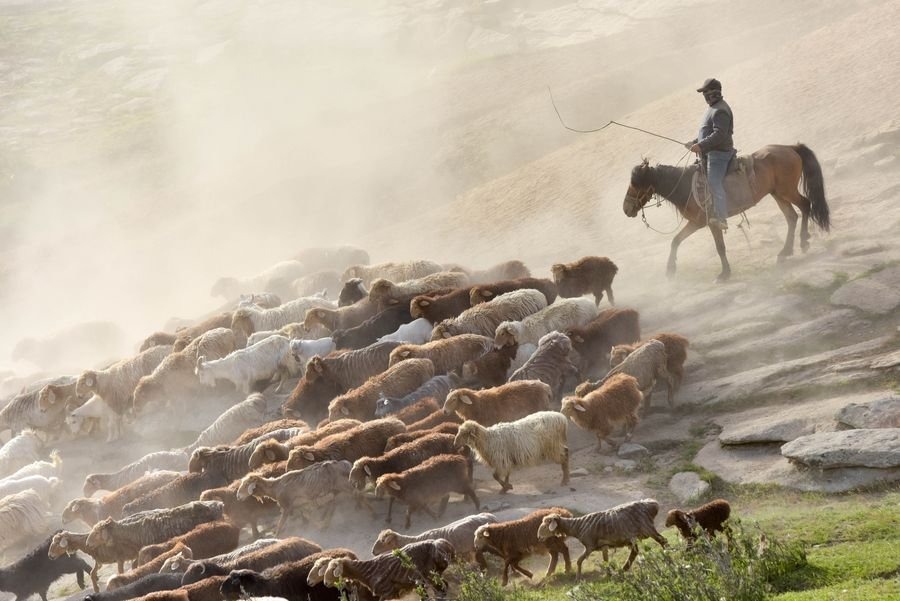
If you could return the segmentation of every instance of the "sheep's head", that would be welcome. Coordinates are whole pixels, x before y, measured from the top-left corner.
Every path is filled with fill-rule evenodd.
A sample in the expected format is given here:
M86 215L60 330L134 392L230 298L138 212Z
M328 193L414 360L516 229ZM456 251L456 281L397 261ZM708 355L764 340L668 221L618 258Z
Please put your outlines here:
M231 329L236 332L241 334L245 337L249 337L256 331L252 319L253 310L249 307L241 307L233 312L231 324Z
M507 321L499 324L495 332L494 343L494 347L498 349L519 344L519 340L522 332L522 326L520 322Z
M38 405L41 412L45 412L52 408L58 401L60 402L64 401L61 394L58 386L50 384L42 388L39 393L38 400Z
M189 460L189 464L188 469L190 473L200 473L205 468L216 449L212 447L198 447L192 454Z
M477 551L483 551L491 545L491 529L489 525L482 525L476 529L474 536L474 546Z
M302 363L304 359L304 340L300 339L292 339L290 343L290 348L291 354L294 360L298 363Z
M77 551L71 541L70 538L71 533L64 531L56 533L52 538L50 546L48 550L48 557L54 560L66 555L75 555Z
M173 344L173 353L177 353L184 350L194 341L194 337L190 334L186 332L181 332L183 333L178 334Z
M86 547L98 547L112 544L113 540L113 535L112 530L115 523L112 518L107 518L94 525L85 542Z
M395 406L399 407L399 399L396 399L387 397L381 392L376 403L375 417L378 418L389 416L393 411Z
M190 548L183 545L180 541L175 547L181 546L181 550L167 558L160 569L159 573L184 573L188 567L189 563L193 558L192 552Z
M96 392L97 382L97 372L93 370L87 370L81 374L76 382L76 395L83 398L87 398Z
M402 487L397 480L398 474L387 474L378 478L375 489L376 497L381 498L388 496L393 496L402 491Z
M542 336L538 343L538 347L558 346L563 355L568 355L572 350L572 342L569 336L559 331L554 331Z
M665 523L666 528L676 526L681 532L689 532L696 526L696 522L690 515L683 511L678 509L668 511Z
M93 503L90 499L75 499L70 501L63 511L61 517L63 525L69 523L77 519L82 519L82 513L87 509L86 505Z
M300 446L293 449L289 454L287 466L289 470L298 470L312 465L318 461L318 459L315 454L315 449L311 446Z
M321 557L315 561L308 574L307 581L307 586L316 586L324 581L324 577L328 564L333 559L330 557Z
M454 442L455 447L471 446L472 443L478 438L479 434L483 429L478 423L472 420L468 420L459 426Z
M431 339L432 342L452 337L454 329L450 319L441 322L433 328Z
M91 474L86 477L83 487L83 493L86 498L90 498L94 493L102 489L101 477L97 474Z
M627 217L635 217L640 210L649 202L655 192L654 181L655 181L653 169L649 165L649 161L645 158L642 162L633 168L630 183L623 204L623 210Z
M564 537L565 535L561 532L560 525L560 514L552 513L543 518L537 533L538 540L543 541L553 537Z
M466 388L461 388L451 391L447 396L443 408L444 414L449 415L460 410L462 405L473 406L473 390Z
M304 327L307 331L313 331L318 327L324 327L330 330L335 329L337 318L337 312L333 310L321 308L308 309L303 323Z
M257 596L258 592L263 581L261 575L251 570L241 569L231 571L222 583L220 587L220 592L224 598L230 601L234 601L252 596Z
M413 319L424 318L426 309L433 303L432 298L425 296L416 296L410 302L410 314Z
M561 406L560 413L571 419L578 413L588 411L580 397L567 397L563 399Z
M390 353L389 366L393 366L400 362L413 357L414 356L413 345L403 345L396 348Z
M388 280L380 278L372 282L368 295L371 302L376 302L383 301L390 297L392 292L394 289L394 284Z
M583 397L597 389L599 386L597 382L585 381L578 385L575 390L575 394L579 397Z
M396 532L390 529L386 529L381 532L373 545L372 552L373 555L377 555L403 546L398 543Z
M567 270L567 265L560 263L554 264L551 268L551 272L553 276L554 282L558 284L566 276Z
M584 344L585 340L580 330L581 329L571 329L564 332L569 338L572 342L579 344Z
M274 439L269 439L258 444L249 458L248 465L251 470L257 469L263 465L268 463L272 463L288 459L290 448L286 445Z
M630 346L626 345L617 345L612 347L609 360L611 368L616 366L623 362L631 352Z
M351 417L351 410L347 405L346 398L342 397L338 397L331 401L328 408L329 410L328 417L329 421L336 421L340 419Z
M365 288L361 279L356 276L347 280L339 293L338 306L342 307L351 305L361 300L367 296L368 292Z
M368 458L364 457L356 461L353 465L349 475L349 481L357 490L363 490L365 487L367 479L373 475L369 464Z
M471 288L469 296L470 305L474 306L491 300L495 297L495 293L490 289L480 286L476 286Z
M347 568L348 558L335 558L328 563L326 568L323 581L326 586L334 587L337 581L342 578Z
M207 360L205 356L201 355L197 359L195 370L195 374L198 378L201 384L210 387L215 386L216 377L206 366Z
M258 490L261 480L259 476L252 474L244 477L240 482L236 495L237 501L243 501L249 498L258 496Z

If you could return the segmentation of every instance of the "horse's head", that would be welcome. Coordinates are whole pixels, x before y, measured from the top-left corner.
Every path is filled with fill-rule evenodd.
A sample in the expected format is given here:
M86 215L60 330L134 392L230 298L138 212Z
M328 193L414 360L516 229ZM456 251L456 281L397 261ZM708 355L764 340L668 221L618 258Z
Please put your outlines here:
M652 170L647 159L644 159L641 163L633 168L629 187L627 191L623 205L623 211L629 217L635 217L651 198L655 191L652 181Z

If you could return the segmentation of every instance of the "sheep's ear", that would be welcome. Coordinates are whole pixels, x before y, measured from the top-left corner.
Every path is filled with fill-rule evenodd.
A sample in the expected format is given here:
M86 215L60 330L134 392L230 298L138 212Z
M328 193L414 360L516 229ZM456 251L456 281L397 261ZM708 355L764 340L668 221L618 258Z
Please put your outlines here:
M266 450L264 454L265 454L266 459L270 462L275 461L275 457L274 453L270 450Z
M495 296L493 292L489 290L483 290L481 291L480 292L481 296L488 298Z
M320 357L316 356L311 360L311 365L316 372L320 374L324 374L324 366Z
M447 331L443 331L442 334L443 338L447 339L450 338L451 338L451 334Z
M364 468L365 473L369 476L371 477L372 475L370 468L368 465L365 465Z
M485 530L486 531L482 531L482 536L486 538L490 538L490 534L489 531Z
M422 299L418 303L420 307L425 307L430 306L431 302L430 301L426 299Z
M85 385L89 387L93 387L95 384L94 377L92 376L88 376L85 380Z
M53 405L56 401L56 396L53 390L53 389L48 387L47 398L48 403Z
M304 458L310 461L314 461L315 459L314 455L310 452L307 452L303 454L303 456Z
M318 318L324 318L325 316L325 312L322 310L317 310L316 309L315 314Z
M586 412L586 409L582 403L580 403L576 402L575 404L574 402L574 407L577 411L582 412Z
M392 481L389 482L389 486L394 489L398 491L402 490L401 489L400 485L396 482L392 480Z
M460 395L460 399L464 404L468 405L472 405L474 403L473 402L470 396L466 395Z
M554 532L557 528L557 523L555 520L551 520L548 525L549 531Z
M405 350L400 353L400 356L404 358L408 358L411 354L411 352L407 350Z
M67 537L61 537L58 542L59 546L64 549L68 547L68 541Z
M346 406L342 406L340 409L340 412L344 415L346 416L349 415L349 411L347 407Z
M255 491L256 487L256 482L251 482L248 487L248 494L253 495Z

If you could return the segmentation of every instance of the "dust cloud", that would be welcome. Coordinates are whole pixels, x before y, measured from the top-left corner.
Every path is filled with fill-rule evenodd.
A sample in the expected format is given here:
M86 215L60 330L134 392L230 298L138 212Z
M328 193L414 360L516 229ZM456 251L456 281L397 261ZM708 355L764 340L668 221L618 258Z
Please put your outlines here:
M546 86L552 86L563 114L575 127L593 127L649 107L641 125L676 138L691 138L703 107L691 92L699 81L853 10L853 3L737 2L711 11L707 2L560 2L311 2L212 0L202 2L50 1L0 3L0 75L6 111L2 118L1 171L0 309L5 318L0 341L0 367L20 374L57 369L75 371L129 354L142 337L175 316L191 319L218 306L208 289L220 275L247 277L312 245L354 244L368 249L374 261L418 257L481 267L516 256L538 271L551 261L586 253L631 256L619 205L629 169L644 153L672 163L684 153L670 143L619 130L584 139L562 130L547 101ZM776 98L759 90L728 93L725 97L758 111ZM70 344L92 322L108 334L76 348Z

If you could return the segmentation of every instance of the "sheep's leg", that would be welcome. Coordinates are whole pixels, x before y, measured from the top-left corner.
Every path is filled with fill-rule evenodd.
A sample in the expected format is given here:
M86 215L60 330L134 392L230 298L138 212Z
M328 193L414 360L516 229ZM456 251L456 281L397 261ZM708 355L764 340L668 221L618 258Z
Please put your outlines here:
M258 538L260 537L260 533L258 528L258 524L255 520L250 524L253 540L259 539Z
M80 566L76 573L76 579L80 590L84 590L85 586L85 582L84 577L85 570L83 570ZM99 592L96 588L94 592Z
M464 493L465 497L471 499L475 506L476 510L480 510L480 502L476 494L474 487L470 485Z
M501 478L499 473L495 471L492 475L495 480L501 485L501 494L505 494L508 490L512 488L512 487L508 482L509 475L507 473L505 481Z
M666 382L667 390L667 400L670 410L674 409L675 385L675 379L665 366L661 366L658 375L661 378Z
M592 553L594 549L590 547L585 547L584 551L579 557L576 562L576 568L577 566L576 575L576 579L581 579L582 575L582 565L586 558Z
M407 508L406 515L406 519L404 528L408 530L411 526L411 517L413 510L413 509L412 505L408 505Z
M626 562L623 567L623 571L627 571L636 557L638 553L638 547L636 542L631 543L631 550L628 558Z
M121 575L122 574L124 573L124 560L120 559L117 562L117 573Z
M666 548L667 546L667 541L659 532L654 529L651 536L661 547Z
M44 591L39 591L39 594L42 600L43 601L47 601L47 595L46 597L47 591L48 590L42 590ZM16 600L16 601L20 600L19 599L17 595Z
M394 501L394 497L390 495L388 502L388 511L387 516L385 520L386 523L390 524L392 520L392 512Z
M92 583L92 587L95 593L100 592L98 575L101 565L99 561L95 561L95 564L89 575Z
M610 303L610 305L615 305L614 297L611 285L606 288L606 292Z
M504 562L504 566L501 581L501 586L506 586L508 583L508 575L509 569L511 565L512 561L508 559Z
M561 541L561 547L560 551L563 556L566 574L571 572L571 559L569 550L567 546L564 541Z
M631 440L633 432L636 427L638 423L638 418L634 415L630 415L626 418L624 427L625 433L625 440L626 442Z
M289 512L290 511L288 508L284 508L281 513L280 518L276 526L275 533L275 538L280 538L283 529L287 521Z
M559 552L554 550L550 552L550 562L547 569L544 578L545 579L551 576L555 572L557 565Z
M439 505L439 509L437 515L438 517L442 517L446 510L447 506L449 502L449 495L445 495L441 500Z
M563 458L561 464L563 475L561 485L567 485L569 482L569 451L567 447L564 447L564 451Z
M655 376L646 388L640 390L643 396L642 407L641 411L642 415L646 415L651 407L651 399L654 386L655 388L656 381Z
M522 567L519 562L522 558L518 558L513 562L512 566L516 571L530 579L534 578L533 577L533 573Z

